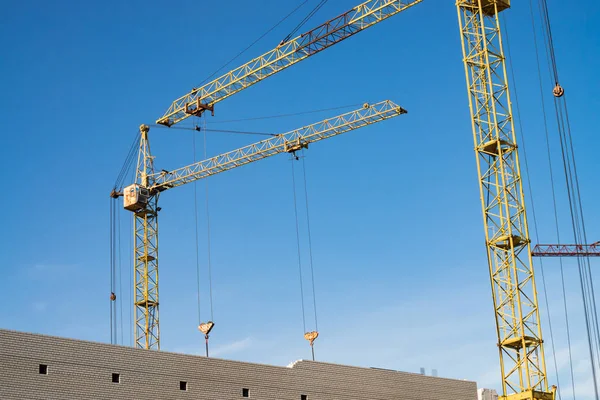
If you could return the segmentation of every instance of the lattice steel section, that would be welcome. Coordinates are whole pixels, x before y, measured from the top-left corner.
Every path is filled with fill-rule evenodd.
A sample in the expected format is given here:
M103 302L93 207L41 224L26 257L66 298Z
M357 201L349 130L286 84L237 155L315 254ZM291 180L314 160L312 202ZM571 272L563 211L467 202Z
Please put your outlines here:
M508 1L484 0L458 0L457 3L470 108L480 186L489 266L497 328L503 392L505 397L517 399L551 399L555 396L548 389L536 290L519 163L499 20L499 13L510 6Z
M281 44L267 53L239 67L175 100L162 117L155 122L159 124L171 126L212 106L216 103L278 72L347 38L421 2L423 0L369 0L359 5L339 16L287 42Z
M277 154L299 150L298 146L305 147L310 143L325 139L356 129L406 113L406 110L389 100L365 106L361 109L350 112L286 133L234 150L188 166L171 171L158 173L151 176L151 180L155 182L152 187L152 191L161 191L203 178L268 157Z
M149 199L146 208L134 212L134 245L135 284L134 291L135 321L134 330L135 346L140 348L160 350L159 333L159 307L158 284L158 231L157 208L158 194L152 194ZM149 127L143 124L140 128L141 135L136 174L136 183L145 188L149 187L153 182L151 176L154 172L154 158L151 154L148 138Z

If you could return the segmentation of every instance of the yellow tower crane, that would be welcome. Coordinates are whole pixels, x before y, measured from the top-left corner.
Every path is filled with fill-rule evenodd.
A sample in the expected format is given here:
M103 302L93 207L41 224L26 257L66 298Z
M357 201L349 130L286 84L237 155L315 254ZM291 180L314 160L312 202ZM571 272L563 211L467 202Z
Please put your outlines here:
M192 116L200 116L206 111L214 113L214 105L230 96L339 42L413 6L423 0L369 0L301 35L291 40L282 42L272 50L175 100L162 117L157 120L157 124L170 127ZM111 196L125 195L125 204L135 204L138 198L146 204L143 208L134 209L135 267L135 293L134 297L135 319L134 334L136 347L151 349L160 349L158 305L158 241L157 204L159 192L202 177L194 174L193 168L201 168L200 164L177 170L168 176L154 173L154 165L148 138L149 127L143 124L140 129L141 135L136 174L136 184L126 188L123 193L112 192ZM351 113L347 117L362 118L361 122L372 123L387 118L390 111L396 109L389 103L384 102L359 112ZM211 174L237 165L217 163L212 170ZM270 154L266 151L254 154L258 159ZM234 158L232 162L236 163L246 159ZM381 110L375 115L368 115L375 110ZM397 110L391 114L399 115ZM136 206L125 206L129 209ZM174 178L182 174L180 179Z
M510 0L456 0L476 156L484 223L488 261L497 332L501 372L503 400L551 400L555 398L556 386L550 388L547 380L540 320L523 191L502 39L499 14L510 8ZM290 66L422 1L369 0L343 14L292 40L282 43L271 51L203 86L175 100L157 123L171 126L193 115L199 115L208 110L213 112L216 103ZM186 177L200 176L201 170L181 169L178 180L171 181L166 175L154 174L147 137L148 129L143 126L138 165L138 184L132 188L148 198L148 205L136 214L136 346L158 349L158 280L156 259L157 243L156 204L158 192L178 183L185 183ZM139 285L146 278L146 286Z
M171 127L193 115L199 115L208 110L214 113L214 104L277 73L366 29L421 2L423 0L370 0L361 4L333 19L289 41L280 43L276 48L262 55L239 67L175 100L164 114L156 123Z
M547 379L539 312L522 183L514 124L502 38L499 14L510 7L510 0L457 0L457 6L478 173L490 277L498 340L503 398L518 400L531 399L554 400L556 387L549 388Z
M135 288L134 297L135 319L134 333L136 347L160 350L158 268L158 197L163 191L189 183L281 153L293 153L307 147L311 143L332 137L404 114L405 110L391 101L387 100L371 105L364 103L363 108L282 134L175 170L155 172L154 165L154 157L151 153L148 137L149 128L146 124L140 127L140 140L135 183L124 188L123 193L112 192L113 197L124 196L124 208L134 213L134 258Z

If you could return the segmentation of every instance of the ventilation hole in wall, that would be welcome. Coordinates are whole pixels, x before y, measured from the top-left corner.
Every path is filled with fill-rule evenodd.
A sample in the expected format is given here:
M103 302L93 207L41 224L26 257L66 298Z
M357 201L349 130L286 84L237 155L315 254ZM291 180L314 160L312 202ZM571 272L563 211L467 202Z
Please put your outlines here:
M301 394L300 399L301 400L307 400L307 395L303 394Z
M112 373L112 382L115 383L120 383L120 374L116 373Z
M47 375L48 373L48 366L44 364L39 364L39 374Z
M185 381L180 381L180 386L179 384L180 390L184 391L187 391L187 382Z
M249 389L247 388L243 388L242 391L242 396L245 397L249 397Z

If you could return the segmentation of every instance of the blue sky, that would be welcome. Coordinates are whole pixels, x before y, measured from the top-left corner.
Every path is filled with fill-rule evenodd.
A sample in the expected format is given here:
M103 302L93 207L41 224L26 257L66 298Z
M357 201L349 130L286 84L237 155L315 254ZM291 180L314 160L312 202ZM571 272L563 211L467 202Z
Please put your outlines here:
M207 123L349 105L391 99L408 110L409 114L311 146L306 157L320 336L315 346L318 360L412 371L436 368L441 376L473 380L486 387L497 387L499 372L472 139L454 2L430 1L415 7L218 104L215 115ZM121 2L111 0L103 2L26 2L6 4L0 35L4 56L0 62L4 143L0 148L5 189L0 257L0 288L6 300L0 311L0 327L98 341L109 341L109 193L138 126L160 117L174 99L187 92L290 11L299 2L233 1L226 7L217 2ZM282 155L209 179L215 322L211 343L214 356L282 365L311 355L302 335L290 161ZM589 239L599 240L597 200L599 79L600 6L592 0L581 1L576 8L557 0L549 1L562 84L567 89ZM193 187L189 184L161 196L160 255L161 336L163 350L202 354L203 339L197 331L195 238ZM555 242L550 186L528 2L516 2L506 16L521 112L528 159L541 242ZM565 266L578 398L589 398L592 391L575 265L567 259ZM544 263L561 387L570 393L558 262ZM193 161L191 131L151 129L151 144L158 168L172 169ZM287 131L341 112L333 111L287 118L217 124L214 128L274 132ZM306 7L240 58L231 67L273 48L310 9ZM210 156L256 141L262 137L210 133L206 150ZM129 259L130 215L121 212L123 300L130 294ZM203 320L208 316L205 219L201 213L200 235ZM330 1L308 25L328 19L355 5L355 0ZM563 177L558 180L561 235L570 238ZM551 129L553 162L560 163L555 129ZM123 302L123 322L129 327L130 301ZM542 303L546 343L550 342L547 321L548 308ZM549 376L556 382L549 345L547 351ZM551 84L545 75L545 99L550 107ZM125 330L123 343L130 344L130 329ZM199 184L199 198L204 199L204 184ZM303 257L308 257L303 235Z

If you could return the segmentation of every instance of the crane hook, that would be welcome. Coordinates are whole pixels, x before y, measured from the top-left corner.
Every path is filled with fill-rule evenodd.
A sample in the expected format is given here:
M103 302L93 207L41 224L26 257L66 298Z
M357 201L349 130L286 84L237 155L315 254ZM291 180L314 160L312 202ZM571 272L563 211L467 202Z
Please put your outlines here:
M309 341L310 346L312 347L319 334L317 331L310 331L312 332L307 332L304 334L304 338L308 341Z
M110 299L111 301L115 301L116 299L116 294L113 292L111 292Z
M563 96L565 92L563 88L561 87L559 83L556 83L556 85L553 90L553 95L558 98L562 97Z

